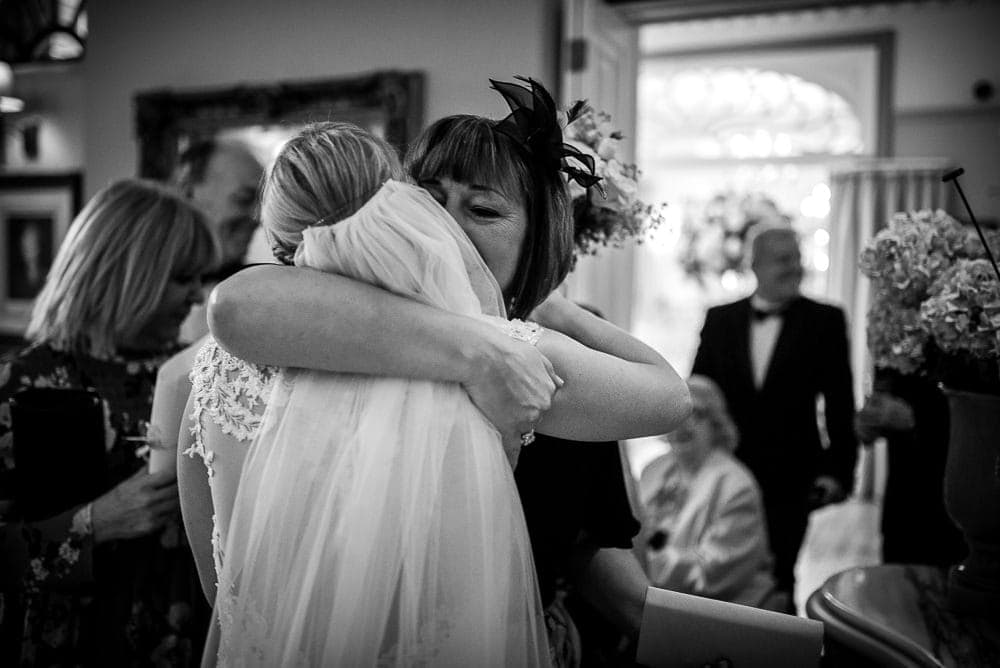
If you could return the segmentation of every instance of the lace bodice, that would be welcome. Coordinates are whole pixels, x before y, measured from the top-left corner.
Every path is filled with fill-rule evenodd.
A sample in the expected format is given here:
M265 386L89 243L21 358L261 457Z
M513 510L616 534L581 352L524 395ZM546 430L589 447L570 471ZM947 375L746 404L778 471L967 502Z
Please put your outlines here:
M226 374L211 373L199 391L201 411L216 411L222 423L204 419L208 451L217 440L212 501L226 540L216 597L219 665L408 665L546 666L545 632L528 537L516 487L499 435L457 383L292 369L276 373L263 410L258 395L234 396L233 385L260 379L254 368L235 363ZM425 190L389 181L353 215L333 226L308 227L294 258L297 265L353 278L468 318L503 314L500 287L462 229ZM497 319L495 324L520 340L537 340L538 329ZM243 417L246 434L258 432L242 458L233 416ZM231 506L222 490L240 463ZM222 357L202 363L220 367Z
M242 442L252 441L260 427L267 399L278 371L276 367L260 366L235 357L220 347L216 341L210 338L198 353L190 377L192 382L193 408L190 418L192 422L191 432L194 437L193 445L183 453L189 456L199 455L207 466L209 477L214 474L212 463L214 455L204 442L204 426L203 418L206 414L223 432Z
M209 338L198 353L189 376L192 383L192 410L189 416L191 423L192 445L182 453L191 457L199 456L205 464L211 487L215 488L215 453L206 440L207 418L226 435L247 446L252 442L260 428L269 395L278 371L275 367L259 366L240 359L223 350L214 339ZM213 558L217 576L221 572L224 556L222 531L217 517L213 512L211 537Z

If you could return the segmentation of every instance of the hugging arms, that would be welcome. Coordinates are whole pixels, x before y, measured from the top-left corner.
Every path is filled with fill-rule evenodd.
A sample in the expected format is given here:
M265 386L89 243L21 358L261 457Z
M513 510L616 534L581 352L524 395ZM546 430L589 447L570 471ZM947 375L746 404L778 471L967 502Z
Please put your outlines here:
M311 270L268 265L246 269L219 285L210 297L209 324L218 342L236 356L260 364L301 367L328 371L420 378L461 383L474 402L502 433L506 444L534 426L542 433L580 441L606 441L665 433L685 419L691 407L685 383L659 354L623 331L554 293L533 312L533 319L547 329L536 348L510 338L486 322L429 307L357 281Z

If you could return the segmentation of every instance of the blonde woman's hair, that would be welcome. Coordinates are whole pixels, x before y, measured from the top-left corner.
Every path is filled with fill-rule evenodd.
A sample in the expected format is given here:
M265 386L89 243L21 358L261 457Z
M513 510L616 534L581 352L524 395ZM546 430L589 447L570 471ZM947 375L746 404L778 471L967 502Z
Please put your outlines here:
M713 446L730 452L736 449L738 442L738 432L728 411L726 401L720 388L715 382L706 376L700 375L692 375L687 382L696 410L701 409L706 412L713 431Z
M51 267L46 282L35 303L26 337L30 341L47 343L58 349L101 357L113 355L120 346L127 343L145 326L160 304L169 281L173 278L200 275L212 269L219 259L219 247L211 227L203 214L173 191L157 183L135 179L124 179L112 183L97 193L74 219Z
M265 177L261 191L260 218L276 258L283 263L292 264L295 251L301 242L303 230L311 226L334 223L353 214L389 179L402 179L403 174L398 154L387 142L352 124L341 122L323 122L309 125L284 145Z

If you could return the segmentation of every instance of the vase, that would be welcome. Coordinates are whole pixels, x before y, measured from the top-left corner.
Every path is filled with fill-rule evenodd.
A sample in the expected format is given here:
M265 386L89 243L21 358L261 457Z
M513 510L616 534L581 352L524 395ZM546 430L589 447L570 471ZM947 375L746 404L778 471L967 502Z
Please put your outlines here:
M968 557L960 564L953 566L949 574L949 604L956 613L991 616L1000 616L1000 395L995 395L944 389L949 401L950 415L949 447L945 470L944 501L949 516L963 534L969 549Z

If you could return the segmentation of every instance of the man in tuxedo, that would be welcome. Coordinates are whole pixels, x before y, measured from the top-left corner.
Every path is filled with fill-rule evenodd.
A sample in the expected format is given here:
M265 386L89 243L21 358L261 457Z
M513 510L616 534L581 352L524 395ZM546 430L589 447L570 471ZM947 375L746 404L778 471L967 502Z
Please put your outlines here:
M819 303L799 295L803 274L797 236L790 227L762 227L751 241L752 268L758 284L753 296L708 310L692 372L713 378L722 390L741 437L735 454L752 470L762 490L777 587L794 597L794 566L807 529L809 512L819 507L843 500L852 489L857 443L853 428L854 404L845 315L840 308ZM822 397L828 443L824 446L818 425L818 397Z

